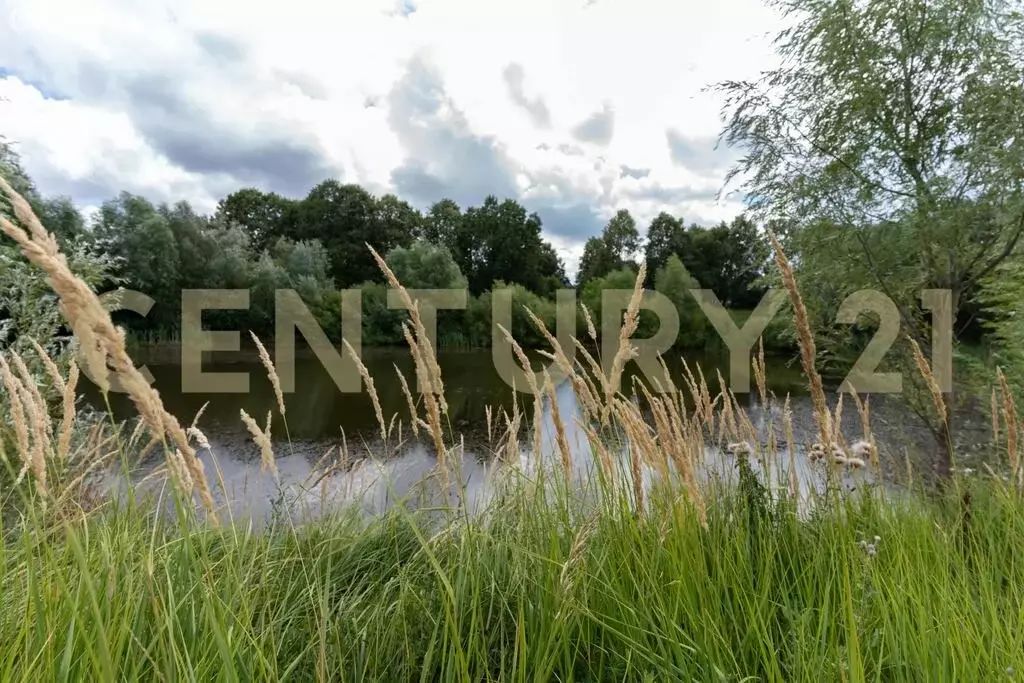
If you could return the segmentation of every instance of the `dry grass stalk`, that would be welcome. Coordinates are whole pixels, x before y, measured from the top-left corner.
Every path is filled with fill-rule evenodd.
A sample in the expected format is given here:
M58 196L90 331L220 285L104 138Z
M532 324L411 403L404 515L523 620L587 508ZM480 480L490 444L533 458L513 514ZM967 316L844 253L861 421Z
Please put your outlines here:
M597 335L595 326L590 312L587 306L583 302L580 305L584 315L588 335L592 341L597 342Z
M441 412L447 415L448 407L444 394L444 388L440 368L437 362L436 354L430 339L422 322L417 303L412 298L382 257L367 243L368 248L385 276L390 286L398 291L401 299L408 310L413 323L415 334L430 381L430 386L437 399Z
M60 394L64 394L65 390L65 381L57 365L53 360L45 349L34 339L28 339L44 366L55 390Z
M74 423L76 416L76 410L75 406L77 385L79 378L79 370L77 364L72 360L69 366L68 378L64 384L62 395L62 417L60 434L58 438L57 457L63 461L67 459L74 427Z
M573 360L568 357L557 338L549 331L544 323L528 307L524 307L526 313L530 320L541 333L552 347L553 353L541 353L546 357L554 361L557 367L564 373L566 378L570 381L579 400L580 407L590 415L597 417L597 396L593 393L593 384L587 381L576 372ZM575 352L575 347L571 350Z
M504 414L507 428L506 433L506 447L505 449L507 461L511 463L518 462L520 454L518 437L520 429L521 418L521 414L518 408L518 402L513 403L513 415L510 419L506 411Z
M533 451L534 457L540 457L542 444L542 430L543 414L542 389L538 384L528 358L521 347L512 336L502 325L498 324L498 328L509 343L524 372L529 387L533 395L534 406L533 427Z
M0 353L0 371L9 401L9 408L19 454L27 468L29 463L30 441L28 425L25 416L20 387L20 381L13 374L4 356Z
M784 285L787 290L794 312L803 369L808 378L812 400L818 424L820 441L827 446L831 443L831 429L829 413L821 379L816 369L816 348L805 306L788 259L773 232L768 231L768 235L773 247L775 262L779 268Z
M637 505L638 514L642 514L644 492L643 491L643 462L664 463L664 459L656 456L658 450L647 426L634 402L621 398L616 398L613 403L615 417L625 430L629 441L631 474L632 474L634 495Z
M286 409L279 377L276 371L276 368L265 347L255 333L250 330L250 335L257 347L260 360L266 371L268 378L272 385L279 411L283 418L286 414Z
M567 483L571 482L573 465L571 452L567 441L563 422L560 415L560 410L554 386L549 374L545 370L544 374L546 391L550 402L552 414L552 421L555 429L556 443L560 453L563 470Z
M582 354L586 366L580 365L581 370L580 374L588 388L588 392L592 398L592 404L584 407L594 415L599 416L601 412L601 405L598 398L607 394L607 379L602 368L598 362L579 340L574 339L575 348ZM597 386L590 376L591 373L602 388L599 394ZM585 372L589 366L590 373Z
M15 351L10 351L11 359L21 380L23 389L27 391L30 399L35 408L43 417L42 423L43 437L43 448L45 452L50 453L52 430L48 416L48 404L40 392L35 379L20 354Z
M559 582L559 594L562 598L553 619L557 623L564 622L573 603L573 597L576 583L581 571L587 541L597 523L598 518L594 517L581 527L575 537L569 553L560 573Z
M991 392L990 405L993 440L993 447L998 453L1000 444L1000 431L999 404L995 387L993 387Z
M135 366L126 352L123 332L114 326L109 314L93 291L70 271L55 239L42 225L25 199L13 189L5 179L0 178L0 188L11 202L15 215L24 227L17 226L5 216L0 217L0 230L16 241L27 258L47 273L49 286L59 295L63 315L81 346L84 356L98 383L105 393L109 391L107 364L112 368L154 436L168 438L179 450L213 523L218 524L214 503L202 466L188 442L187 436L176 419L166 411L157 392L145 379Z
M948 425L948 416L947 407L943 398L942 393L930 366L923 354L917 342L912 337L906 336L912 348L915 363L921 375L927 384L934 406L944 427Z
M46 458L51 444L48 436L49 420L45 403L37 402L38 390L34 393L24 386L24 380L13 373L3 354L0 354L0 373L3 377L3 382L9 397L10 410L22 467L15 484L19 484L26 474L31 474L39 494L45 497L48 493L47 483ZM10 354L16 363L21 358L15 353Z
M195 441L197 446L208 450L212 450L209 441L206 436L198 427L190 426L186 430L188 436Z
M209 405L209 401L206 401L201 407L194 416L190 426L194 428L197 426L199 421L204 413L206 409Z
M444 443L441 421L441 406L438 399L443 397L431 390L433 386L429 368L430 363L424 356L423 348L407 323L402 323L403 334L409 344L417 372L418 380L423 388L421 392L426 410L428 422L423 424L433 439L439 466L442 472L446 493L448 489L447 449Z
M485 405L485 416L488 445L489 446L493 444L493 428L492 430L493 417L492 406L488 404L489 405Z
M584 433L591 449L597 451L598 459L607 482L614 482L615 472L612 457L603 441L588 424L576 417L575 422Z
M1007 452L1011 473L1011 480L1015 481L1018 486L1024 485L1024 468L1021 468L1018 447L1018 418L1013 396L1005 376L1001 368L997 367L997 377L1000 383L1003 406L1003 417L1006 424Z
M434 395L431 390L432 386L432 382L426 362L424 360L423 355L410 327L407 323L403 323L402 329L404 337L410 349L410 354L414 361L414 365L417 382L420 392L425 397Z
M786 440L789 459L788 465L789 475L789 493L792 499L797 500L800 494L799 482L797 475L795 455L795 442L792 423L792 412L790 402L790 395L787 393L783 408L783 427Z
M637 349L630 341L639 324L639 310L643 292L643 286L646 276L646 262L641 264L627 308L623 316L623 322L620 332L617 351L613 359L605 390L605 416L610 411L613 395L619 391L622 373L627 362L636 357Z
M687 495L694 496L691 488L693 481L693 465L686 437L680 429L682 423L675 411L674 405L670 398L665 396L655 397L642 383L638 383L650 406L654 418L657 431L657 441L665 460L671 460L678 474L687 486ZM663 474L667 479L667 470Z
M185 462L184 457L178 448L168 453L166 460L167 468L178 483L182 491L191 496L194 488L194 482L191 476L190 471Z
M740 435L734 410L734 397L730 391L720 371L716 369L716 373L720 388L720 396L723 400L721 429L719 436L719 444L724 440L733 440L739 438Z
M350 356L356 364L360 374L367 386L368 393L369 393L381 434L382 440L386 446L388 440L388 436L387 427L383 415L382 409L373 379L367 368L347 339L343 339L343 343Z
M836 405L835 411L832 420L833 430L832 439L832 443L838 444L842 447L846 446L842 431L842 422L843 412L844 394L840 393Z
M402 391L407 401L408 408L410 415L411 423L414 436L418 438L419 434L419 428L418 424L419 418L415 403L404 375L400 370L396 364L393 364L397 375L399 379ZM488 406L488 434L490 434L490 415Z
M857 408L860 419L862 431L862 440L868 444L868 454L871 465L876 474L880 474L881 470L877 446L873 432L870 427L870 406L868 398L861 400L855 389L850 392Z
M635 442L631 442L629 447L630 449L630 462L634 499L636 507L636 514L638 518L642 518L644 509L644 497L643 478L640 454L638 450L638 446Z
M705 404L703 396L699 386L685 358L682 360L684 372L683 378L689 392L694 403L695 414L702 423L706 421Z
M20 389L33 438L32 447L29 453L28 465L34 479L38 493L44 497L48 495L46 461L50 446L50 441L48 436L49 424L49 418L46 405L35 401L31 391L26 390L22 385Z
M240 413L241 419L255 442L260 447L261 461L261 471L265 471L269 470L275 478L279 477L272 445L270 431L270 414L268 411L268 420L265 428L261 430L253 418L247 414L245 410L241 408Z
M767 399L766 366L765 362L763 336L759 338L759 345L757 357L752 360L752 367L760 399L762 405L767 405Z
M660 401L655 401L646 386L634 377L634 396L637 386L648 400L654 420L653 436L637 401L631 410L630 418L643 427L644 441L647 462L656 469L663 482L669 480L669 461L671 457L671 451L674 446L674 438L666 423L667 417Z

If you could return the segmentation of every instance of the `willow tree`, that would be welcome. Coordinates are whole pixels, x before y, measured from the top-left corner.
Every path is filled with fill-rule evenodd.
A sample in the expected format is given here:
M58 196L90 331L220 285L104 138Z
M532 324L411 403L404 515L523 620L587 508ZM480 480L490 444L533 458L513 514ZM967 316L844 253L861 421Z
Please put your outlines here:
M858 351L849 334L836 334L834 302L861 288L880 292L893 302L902 334L885 358L898 369L907 367L909 339L916 341L928 357L938 345L939 375L945 375L945 354L953 343L932 332L939 322L929 311L939 300L921 300L923 290L948 291L948 319L954 321L981 281L1017 250L1024 228L1024 68L1024 27L1019 4L998 0L776 0L770 3L792 22L775 40L779 64L755 81L719 83L716 87L725 97L726 124L722 139L746 152L728 177L739 181L760 218L786 223L807 302L824 335L826 351L837 356ZM949 471L953 448L948 419L954 396L951 384L943 383L946 411L938 410L921 390L916 373L903 371L903 395L925 420L942 445L941 471Z

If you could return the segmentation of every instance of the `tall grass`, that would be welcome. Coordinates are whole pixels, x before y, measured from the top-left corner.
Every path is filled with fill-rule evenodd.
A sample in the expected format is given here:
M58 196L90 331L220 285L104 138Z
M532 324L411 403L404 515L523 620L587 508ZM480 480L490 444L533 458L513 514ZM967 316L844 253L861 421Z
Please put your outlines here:
M774 466L796 457L787 402L782 416L788 445L760 442L750 420L725 386L714 396L699 367L678 388L669 375L630 394L617 385L636 348L631 343L643 277L639 276L610 374L579 343L579 362L535 319L575 394L593 466L584 482L567 440L570 416L559 413L550 374L537 375L515 344L537 406L548 397L556 430L553 453L541 453L537 418L525 463L552 467L524 467L520 431L528 424L518 405L496 417L495 459L501 472L488 506L477 515L460 506L460 441L449 425L440 368L414 302L406 332L421 393L415 396L402 376L411 424L433 449L444 495L440 510L400 506L372 519L349 507L297 526L284 516L260 531L224 518L191 441L206 442L196 423L183 430L149 386L139 382L121 336L86 286L75 280L43 227L8 185L0 184L15 206L17 222L3 217L0 225L50 277L94 371L110 369L136 402L143 420L130 436L119 425L81 425L78 438L63 436L79 417L66 397L78 378L47 370L62 399L59 424L16 357L0 365L10 412L2 459L16 476L1 494L17 513L0 517L0 679L9 680L665 681L1008 680L1024 669L1024 515L1016 476L968 479L934 497L891 497L871 486L856 496L838 495L835 469L857 467L863 453L876 465L867 404L856 398L865 435L852 447L839 431L841 403L830 409L814 366L813 339L788 262L776 243L776 256L796 311L804 365L813 393L820 441L810 447L829 486L821 496L764 475ZM114 458L125 460L147 439L164 450L169 475L156 503L133 494L84 504L88 472ZM707 445L721 445L734 455L735 483L697 476ZM1005 432L1014 475L1019 475L1018 424L1011 397L1004 393L1001 416L994 398L993 423ZM276 473L270 429L242 414L267 470ZM766 387L762 353L753 366L762 402L777 400ZM384 446L395 443L395 422L378 415ZM378 257L391 286L409 296ZM336 462L323 464L321 480L339 470ZM272 381L277 371L263 352ZM70 477L67 461L82 463Z

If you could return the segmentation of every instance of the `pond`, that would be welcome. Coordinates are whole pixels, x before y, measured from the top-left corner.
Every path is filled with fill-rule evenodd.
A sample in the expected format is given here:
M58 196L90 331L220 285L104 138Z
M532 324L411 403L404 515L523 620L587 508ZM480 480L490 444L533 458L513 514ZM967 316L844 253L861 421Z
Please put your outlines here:
M152 348L135 354L137 363L147 365L167 409L186 426L205 405L199 425L212 446L199 452L208 473L216 472L215 496L237 515L267 520L285 488L308 498L315 477L314 464L331 449L336 457L343 450L354 465L332 478L331 491L352 503L358 497L367 509L382 510L431 472L436 461L425 438L410 439L408 405L395 368L403 373L415 392L413 361L405 349L364 348L362 359L374 381L385 421L396 415L404 423L402 444L383 447L370 393L342 393L323 364L311 353L298 352L295 361L295 390L285 394L287 426L277 412L273 388L255 352L244 351L203 361L203 372L248 373L248 391L236 393L192 392L182 390L182 368L178 352ZM449 445L465 445L459 461L464 494L468 498L491 495L486 462L503 430L495 419L493 435L487 433L488 405L496 419L501 409L510 411L516 399L527 418L533 413L529 394L514 392L497 371L490 351L440 351L439 358L449 410L446 434ZM797 477L808 490L821 484L806 459L805 445L815 441L816 426L804 376L798 362L790 358L766 358L768 388L779 398L761 406L752 380L750 393L737 394L764 444L772 433L777 444L782 443L782 401L790 395ZM875 395L871 399L872 425L887 480L905 476L907 454L923 452L925 467L934 455L934 444L919 422L897 400ZM564 382L555 390L559 411L580 477L593 459L581 430L574 424L580 413L570 383ZM272 431L281 481L272 480L260 470L259 450L240 422L241 409L263 424L268 411L273 411ZM726 354L688 353L685 360L691 369L702 368L713 396L718 390L717 373L728 379L729 360ZM542 454L556 452L554 423L548 399L542 408ZM842 418L844 437L850 444L863 436L859 416L849 400ZM115 418L134 418L136 411L126 395L110 394L110 408ZM677 386L684 386L683 357L678 353L663 357ZM85 400L99 410L107 409L95 385L83 380ZM521 460L529 462L530 428L525 426L520 436ZM629 387L640 369L633 362L627 366L622 386ZM708 462L729 465L713 448L704 455ZM359 457L368 454L388 460L384 465ZM152 462L136 475L142 477L157 464ZM780 468L778 482L787 476ZM832 386L830 401L837 399Z
M221 354L201 367L204 373L223 372L248 374L248 391L241 393L195 392L183 391L182 366L174 350L157 353L145 350L135 355L137 364L145 363L167 409L186 425L207 402L200 424L209 436L241 433L240 409L253 416L262 425L268 410L274 410L273 434L284 439L285 428L277 412L274 390L261 363L254 353ZM369 392L343 393L318 358L309 351L298 351L295 360L295 390L285 394L288 433L293 441L322 442L337 440L343 431L351 442L374 438L380 432ZM438 354L452 428L470 438L479 437L486 428L486 408L511 410L517 395L521 405L529 407L531 395L514 391L498 372L490 350L452 351L442 350ZM408 406L395 367L403 373L414 393L416 389L413 360L406 349L366 348L360 355L372 378L386 420L396 413L408 429ZM789 358L767 358L769 388L782 398L788 392L800 397L807 393L802 371ZM716 371L728 380L729 360L725 354L686 353L686 361L694 372L699 364L714 395L718 391ZM118 419L135 416L134 406L125 394L110 394L110 409ZM663 357L675 381L683 387L683 356L673 353ZM83 379L85 398L95 408L106 409L102 396L93 383ZM641 372L635 362L627 365L623 386L631 386L632 378ZM543 359L531 352L538 365ZM741 403L749 396L739 395Z

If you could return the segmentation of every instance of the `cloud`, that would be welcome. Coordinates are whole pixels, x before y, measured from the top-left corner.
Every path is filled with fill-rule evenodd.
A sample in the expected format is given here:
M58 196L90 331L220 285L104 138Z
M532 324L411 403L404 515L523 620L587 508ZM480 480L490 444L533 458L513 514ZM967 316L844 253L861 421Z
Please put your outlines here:
M151 77L137 77L124 84L125 90L132 103L130 114L137 128L155 150L163 154L174 164L188 171L205 175L226 176L241 184L276 190L288 196L303 196L312 187L327 178L340 175L339 170L331 165L316 139L301 129L291 130L285 125L240 125L218 114L171 79Z
M193 0L89 0L8 0L0 19L0 132L17 141L25 167L43 192L69 194L81 207L93 206L125 190L159 201L190 200L199 211L211 211L223 195L250 184L297 197L328 176L359 184L378 194L390 191L423 207L447 195L467 207L490 195L516 198L543 218L545 231L572 269L584 242L619 209L630 209L642 229L661 210L695 220L730 218L743 205L715 198L732 153L713 150L721 103L702 87L717 80L751 78L770 61L770 45L763 35L775 26L772 11L756 0L695 4L647 0L587 2L583 0L363 0L358 3L323 3L316 0L249 4L243 13L234 5ZM679 26L700 26L700 32L679 43Z
M643 179L649 176L652 170L648 168L636 168L623 164L620 167L622 177L628 177L639 180Z
M392 172L391 178L399 194L408 197L423 206L448 197L463 205L478 203L490 193L501 197L516 196L517 190L514 179L518 168L495 137L478 135L473 132L465 116L455 105L445 90L445 85L437 69L422 56L417 56L410 61L404 74L392 89L388 97L388 122L407 155L406 160Z
M539 97L531 99L526 96L524 88L525 73L523 67L516 63L511 63L503 70L503 75L510 97L514 103L521 107L529 114L531 119L536 126L547 128L551 125L550 113L544 100Z
M600 111L596 112L573 128L572 133L577 140L585 142L591 142L603 146L608 145L611 141L614 133L615 121L615 111L606 103Z
M673 163L699 173L709 173L722 174L730 168L740 156L732 149L723 144L719 145L717 136L708 136L686 137L676 129L670 128L666 132L666 136L670 157Z
M210 58L219 61L240 62L244 60L247 52L245 46L234 39L212 32L199 32L194 38L198 46L208 54Z

